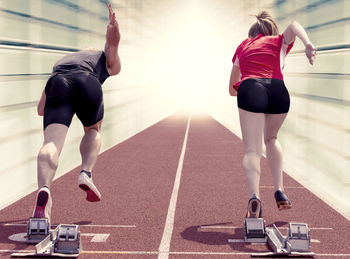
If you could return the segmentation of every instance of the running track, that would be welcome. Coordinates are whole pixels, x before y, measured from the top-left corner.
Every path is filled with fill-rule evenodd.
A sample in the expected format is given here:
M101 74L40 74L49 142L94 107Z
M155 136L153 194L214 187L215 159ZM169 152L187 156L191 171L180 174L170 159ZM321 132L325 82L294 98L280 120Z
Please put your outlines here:
M78 167L55 181L51 189L53 196L52 224L65 223L79 224L82 233L83 251L79 258L250 258L250 253L268 250L264 245L247 245L241 242L243 235L242 227L247 201L246 185L241 166L242 154L242 145L240 139L206 114L189 115L183 112L171 116L101 154L98 160L93 177L102 194L102 201L98 203L87 203L84 194L77 186ZM294 206L292 210L279 212L274 201L270 175L264 159L262 163L261 192L264 217L268 226L274 223L283 231L290 221L305 222L311 227L312 250L317 253L316 258L350 258L350 222L290 177L285 175L285 188ZM25 223L32 212L35 196L34 192L8 207L0 211L0 258L8 258L14 250L34 250L34 246L21 242L26 231Z

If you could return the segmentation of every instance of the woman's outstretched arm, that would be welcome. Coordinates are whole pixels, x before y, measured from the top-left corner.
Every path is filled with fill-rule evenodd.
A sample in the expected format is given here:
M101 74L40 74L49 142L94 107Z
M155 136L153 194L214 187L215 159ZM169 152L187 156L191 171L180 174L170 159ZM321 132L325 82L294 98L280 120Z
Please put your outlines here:
M284 38L284 42L289 45L290 44L294 41L297 36L303 43L305 47L305 53L311 65L313 65L314 60L316 56L316 49L310 41L306 32L304 29L298 22L295 21L289 25L283 33Z

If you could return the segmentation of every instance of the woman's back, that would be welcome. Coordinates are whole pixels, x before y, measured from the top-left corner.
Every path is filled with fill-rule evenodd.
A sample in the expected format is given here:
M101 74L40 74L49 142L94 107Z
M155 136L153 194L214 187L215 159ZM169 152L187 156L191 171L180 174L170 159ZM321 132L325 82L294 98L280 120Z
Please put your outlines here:
M286 55L290 50L294 44L287 45L283 43L283 34L271 36L265 36L260 33L254 38L247 38L241 43L237 49L232 61L237 65L239 65L242 76L240 81L250 78L270 78L283 80L282 70L284 65L284 60Z

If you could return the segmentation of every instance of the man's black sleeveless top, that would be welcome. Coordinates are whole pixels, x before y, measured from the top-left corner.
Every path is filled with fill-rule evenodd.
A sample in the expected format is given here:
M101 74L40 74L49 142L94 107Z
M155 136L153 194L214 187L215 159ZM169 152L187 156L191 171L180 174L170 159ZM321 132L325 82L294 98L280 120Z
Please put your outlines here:
M62 58L54 65L53 70L53 75L57 74L73 72L77 72L81 71L90 73L98 79L101 84L110 76L107 70L106 65L106 59L105 55L103 51L91 50L85 50L66 55Z

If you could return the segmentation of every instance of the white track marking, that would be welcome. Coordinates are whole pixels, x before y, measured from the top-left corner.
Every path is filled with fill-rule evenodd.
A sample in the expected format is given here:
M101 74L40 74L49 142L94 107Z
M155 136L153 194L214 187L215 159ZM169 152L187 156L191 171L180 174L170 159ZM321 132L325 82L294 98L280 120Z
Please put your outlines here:
M183 164L186 148L188 135L190 124L191 119L191 115L189 115L186 131L179 161L172 193L169 206L166 220L163 234L159 248L159 252L158 259L167 259L169 254L170 249L170 245L174 224L175 212L180 182L182 172Z
M106 242L106 241L110 235L111 234L97 233L81 233L81 236L91 237L93 238L89 241L92 242Z
M203 229L242 229L245 227L241 226L243 227L237 226L201 226L198 228ZM310 230L333 230L333 228L323 227L309 227ZM290 229L287 227L277 227L280 229Z
M245 243L245 240L243 239L228 239L228 243ZM267 243L260 243L264 245Z
M306 189L305 187L301 186L285 186L282 188L287 189ZM271 185L272 186L268 185L262 185L264 186L260 186L260 188L266 188L271 189L275 187Z
M237 255L249 255L252 253L248 252L193 252L187 251L189 252L169 252L166 254L171 255L218 255L216 256L223 255L223 256L230 255L234 256ZM83 254L127 254L142 255L159 254L159 252L157 251L86 251L84 250L80 253ZM350 253L346 254L335 254L317 253L316 256L319 257L350 257ZM31 253L36 252L33 250L0 250L0 253Z
M80 229L81 228L89 227L104 228L136 228L136 225L78 225ZM4 224L4 226L26 226L28 225L23 223L21 224L15 224L7 223L9 224ZM50 225L53 227L57 227L59 225ZM75 225L77 225L76 223Z
M245 240L243 239L228 239L228 243L245 243ZM311 243L321 243L319 240L315 239L310 239ZM259 243L254 243L254 245L259 244L261 244ZM261 243L263 245L266 245L266 243Z
M200 229L242 229L245 227L241 226L201 226Z

